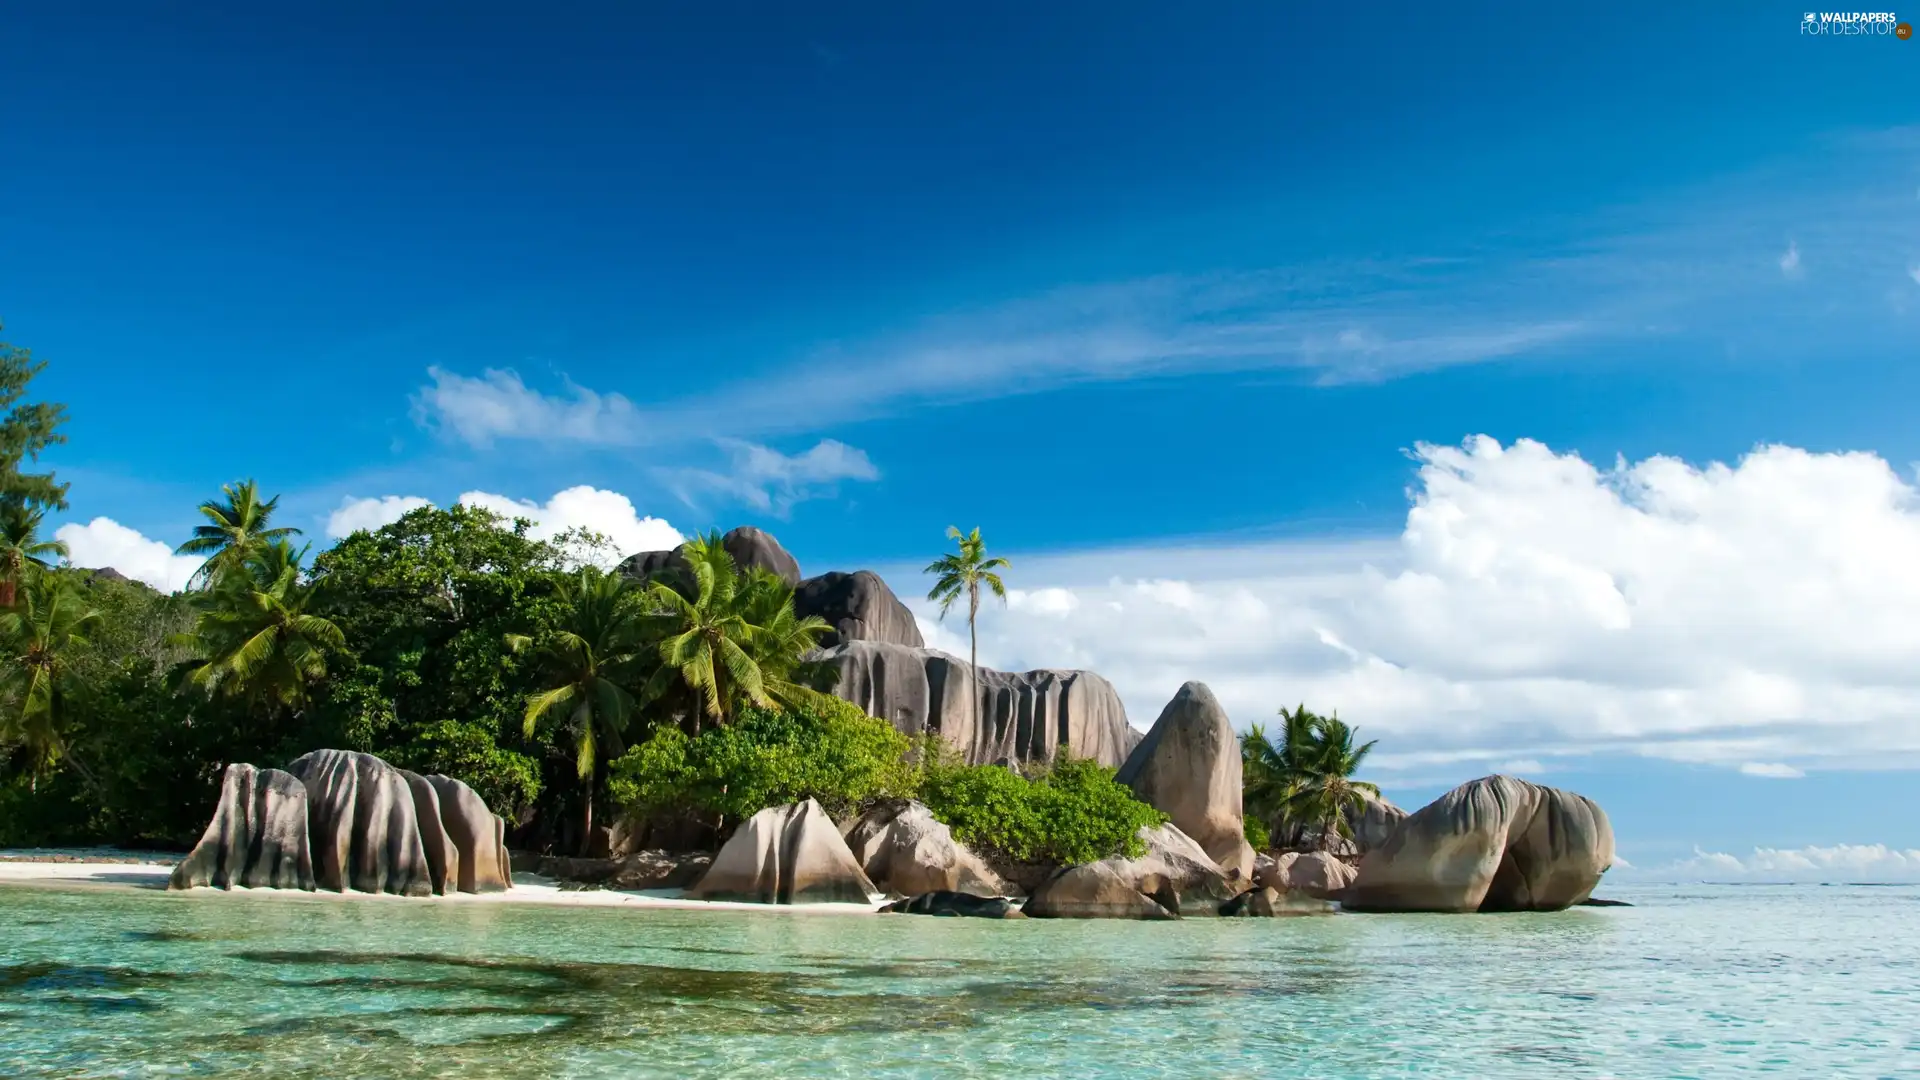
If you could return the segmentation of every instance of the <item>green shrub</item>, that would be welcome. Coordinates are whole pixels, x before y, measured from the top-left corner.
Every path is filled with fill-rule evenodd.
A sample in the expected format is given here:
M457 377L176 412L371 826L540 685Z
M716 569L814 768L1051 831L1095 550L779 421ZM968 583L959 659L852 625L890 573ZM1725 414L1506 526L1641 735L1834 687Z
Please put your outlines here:
M844 817L882 798L911 796L916 774L908 760L909 740L886 722L866 716L859 708L830 698L791 709L745 708L732 723L689 737L676 728L664 728L613 763L608 791L631 815L648 816L690 813L736 823L763 808L812 798L834 817Z
M1243 832L1248 843L1256 852L1265 851L1271 847L1271 838L1268 828L1254 816L1248 815L1243 818Z
M1064 757L1031 780L1003 767L931 765L924 770L920 796L936 818L949 825L957 838L971 847L1023 861L1068 864L1087 862L1118 854L1136 857L1144 852L1137 831L1164 823L1167 816L1134 798L1130 790L1113 779L1115 771L1089 760Z

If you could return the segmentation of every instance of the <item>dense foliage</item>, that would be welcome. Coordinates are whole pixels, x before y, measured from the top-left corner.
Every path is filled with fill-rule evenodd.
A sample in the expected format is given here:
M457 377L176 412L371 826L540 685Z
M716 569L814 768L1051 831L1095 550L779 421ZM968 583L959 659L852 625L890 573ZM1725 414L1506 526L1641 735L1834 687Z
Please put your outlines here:
M1368 797L1380 795L1377 786L1351 779L1375 744L1355 745L1356 730L1333 715L1321 716L1302 706L1280 710L1282 725L1278 743L1257 723L1241 736L1244 820L1261 824L1271 837L1289 847L1319 848L1338 838L1352 838L1351 818L1364 808ZM1248 840L1253 843L1253 831L1249 825Z
M1063 756L1049 768L1039 769L1030 777L999 766L928 765L923 771L919 795L936 817L950 826L956 837L971 847L1022 861L1066 864L1090 861L1115 854L1138 855L1144 850L1137 831L1164 823L1167 816L1134 798L1132 792L1114 779L1114 770L1085 759Z

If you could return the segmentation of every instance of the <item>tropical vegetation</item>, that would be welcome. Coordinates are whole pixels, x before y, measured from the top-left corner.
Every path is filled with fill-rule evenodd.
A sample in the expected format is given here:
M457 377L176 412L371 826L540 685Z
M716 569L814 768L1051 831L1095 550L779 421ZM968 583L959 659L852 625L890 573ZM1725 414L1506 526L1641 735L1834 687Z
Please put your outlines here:
M1331 840L1352 838L1351 820L1364 810L1368 799L1380 796L1376 785L1352 779L1376 743L1356 744L1356 730L1332 714L1322 716L1301 705L1293 709L1281 708L1278 741L1257 723L1241 736L1244 818L1259 825L1271 839L1289 846L1326 847ZM1252 823L1247 830L1250 843L1256 834Z

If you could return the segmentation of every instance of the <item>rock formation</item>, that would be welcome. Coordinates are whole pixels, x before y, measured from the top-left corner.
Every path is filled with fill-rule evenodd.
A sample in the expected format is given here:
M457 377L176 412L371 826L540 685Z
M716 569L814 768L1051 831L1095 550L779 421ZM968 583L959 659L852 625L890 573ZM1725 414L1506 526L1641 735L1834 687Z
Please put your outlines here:
M436 774L425 778L437 793L441 821L457 856L457 870L449 887L465 893L488 893L511 889L510 859L505 842L505 821L491 813L480 796L464 783L451 777Z
M908 897L935 892L965 893L982 897L1004 896L1008 888L974 853L954 839L948 826L936 820L929 809L916 801L879 805L855 822L846 834L847 845L871 882L883 889Z
M727 532L721 539L721 546L731 557L736 567L743 571L755 568L767 569L780 577L791 587L800 584L800 573L797 561L773 536L755 527L741 526ZM629 556L620 563L619 570L629 576L640 579L650 579L668 570L686 570L687 564L679 548L669 550L642 552Z
M1221 916L1236 917L1283 917L1330 914L1335 912L1335 904L1272 886L1252 888L1223 905L1220 910Z
M1238 738L1225 712L1208 687L1198 681L1184 684L1119 770L1117 779L1131 788L1139 798L1167 814L1178 828L1194 839L1223 869L1250 878L1255 855L1245 838L1242 814L1242 762Z
M1072 918L1154 918L1217 914L1222 905L1239 893L1227 876L1197 843L1174 826L1164 825L1138 832L1147 850L1138 858L1113 857L1063 869L1036 888L1023 910L1030 916ZM1146 905L1157 907L1161 913L1155 915Z
M369 754L320 749L295 760L284 773L236 763L228 767L219 804L199 846L176 868L169 887L183 889L202 885L345 890L425 896L454 891L491 892L512 887L502 822L466 784L446 776L423 777L396 768Z
M875 890L836 827L817 802L810 799L800 803L763 809L738 828L713 859L710 868L687 894L693 898L786 904L834 902L869 903Z
M796 614L802 617L819 616L833 626L833 630L820 638L820 647L829 648L847 641L864 640L886 642L913 648L923 648L924 640L914 616L877 574L862 569L851 573L833 571L801 581L795 591L794 604Z
M213 817L193 851L174 869L168 885L172 890L207 886L314 890L315 883L307 830L307 790L298 778L286 772L236 762L226 767L219 801Z
M1324 900L1337 898L1355 879L1356 871L1352 865L1327 852L1289 853L1279 856L1255 878L1256 885L1274 887Z
M528 868L539 875L559 880L623 890L684 889L694 884L711 867L712 855L696 852L683 853L658 850L648 850L613 858L587 858L556 856L538 856Z
M373 755L337 750L318 750L296 759L287 770L302 780L308 789L309 830L314 850L316 879L321 888L414 896L433 895L432 875L410 785L402 773Z
M1579 795L1503 776L1491 776L1463 784L1407 818L1383 844L1360 861L1356 880L1343 897L1343 905L1353 910L1466 912L1479 911L1559 910L1586 900L1614 858L1613 837L1607 817L1597 804Z
M974 708L968 662L939 651L875 641L849 641L820 654L838 673L832 692L911 736L936 731L971 764L1050 760L1066 745L1075 756L1090 758L1110 767L1118 766L1139 739L1113 686L1092 672L1041 669L1017 674L980 669L980 709Z
M882 912L955 917L1004 918L1018 918L1024 915L1006 899L999 897L985 898L968 893L944 891L932 891L901 900L881 908Z
M1365 806L1357 811L1350 811L1346 814L1352 834L1352 844L1357 854L1362 855L1384 845L1399 826L1409 816L1407 812L1381 796L1375 796L1363 792Z

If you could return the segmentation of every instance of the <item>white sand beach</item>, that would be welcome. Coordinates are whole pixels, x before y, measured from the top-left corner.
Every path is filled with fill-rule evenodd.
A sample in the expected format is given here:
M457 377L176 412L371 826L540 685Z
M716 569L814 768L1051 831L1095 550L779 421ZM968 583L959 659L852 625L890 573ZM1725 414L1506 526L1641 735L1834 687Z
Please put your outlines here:
M528 873L513 874L514 887L506 892L486 894L452 894L428 899L353 892L233 889L232 893L299 898L321 897L351 902L391 902L421 904L535 904L565 906L857 915L874 914L886 901L878 896L868 905L838 903L779 905L696 900L679 897L676 890L633 892L604 889L564 887L551 879ZM29 853L0 853L0 884L165 889L174 864L154 861L149 854L90 853L84 862L65 857L37 860ZM180 895L221 893L221 889L194 889Z

